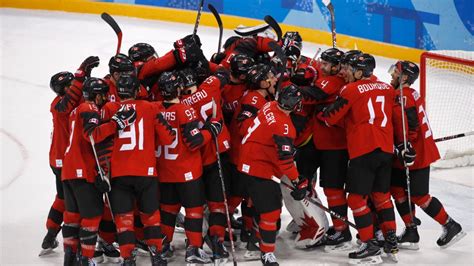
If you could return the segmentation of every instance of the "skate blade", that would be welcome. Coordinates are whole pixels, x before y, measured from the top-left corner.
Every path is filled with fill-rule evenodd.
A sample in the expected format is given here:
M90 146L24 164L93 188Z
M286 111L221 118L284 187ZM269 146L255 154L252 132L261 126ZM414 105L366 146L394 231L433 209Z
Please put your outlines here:
M248 261L255 260L260 260L260 258L261 252L259 251L249 251L247 250L244 255L244 259Z
M418 243L411 243L407 242L405 243L399 243L398 246L399 249L409 250L413 250L414 251L419 250L419 246Z
M354 265L375 265L380 264L383 262L381 256L379 255L375 255L377 256L372 256L361 259L351 259L349 260L349 264Z
M186 262L186 266L200 266L205 265L212 266L214 265L212 261L210 262Z
M398 263L399 259L398 261L398 254L396 253L381 253L383 254L382 257L387 258L386 262L389 263Z
M222 258L220 259L215 259L213 263L214 266L226 265L225 264L227 263L228 259L229 258Z
M467 235L467 233L463 231L460 231L459 233L455 235L451 241L447 244L443 246L440 246L440 248L445 249L451 246L460 240Z
M350 241L346 241L348 242L344 242L337 245L327 245L324 247L324 251L328 253L338 252L349 251L353 249L354 248Z
M46 249L42 249L39 254L38 257L39 255L39 257L48 255L54 253L54 249L53 248L50 248Z
M137 256L144 257L148 257L150 256L150 252L142 249L138 249L136 250L137 252Z

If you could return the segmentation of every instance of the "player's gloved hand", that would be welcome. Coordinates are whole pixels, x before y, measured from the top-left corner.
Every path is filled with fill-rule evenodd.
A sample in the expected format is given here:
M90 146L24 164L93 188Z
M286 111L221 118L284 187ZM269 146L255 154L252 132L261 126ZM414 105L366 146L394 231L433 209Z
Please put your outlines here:
M405 151L403 142L396 145L395 151L398 158L401 163L407 166L412 166L414 163L416 156L416 152L411 143L407 141L407 147Z
M112 117L112 120L117 124L117 128L118 130L122 130L128 126L134 123L136 119L136 113L135 109L131 108L127 110L124 104Z
M298 176L300 177L296 180L292 181L293 186L295 187L293 191L290 193L293 198L298 201L300 201L305 198L307 191L308 183L308 179L302 176Z
M216 71L214 75L220 80L221 84L221 88L225 86L225 85L229 83L230 79L230 75L229 71L225 68L223 67L219 67Z
M308 86L312 84L318 77L318 71L311 66L306 67L308 68L298 68L295 72L293 76L291 77L291 81L295 84L299 86Z
M110 182L108 178L104 176L104 178L103 180L99 173L95 179L94 185L101 193L105 193L110 192L111 188Z
M220 133L222 130L222 122L219 120L215 118L211 118L209 117L204 124L202 128L202 129L207 130L215 137L217 137Z
M185 37L174 42L174 44L173 44L175 48L183 48L187 46L196 44L199 47L197 48L201 48L202 44L200 40L200 38L197 34L193 36L192 34L186 36Z
M95 56L89 56L89 57L85 59L75 73L74 77L75 75L76 80L83 82L86 78L90 77L92 69L98 66L100 62L100 61L99 57Z
M214 53L211 57L210 61L216 64L220 64L221 63L224 58L225 60L226 54L221 52L219 53Z
M180 66L194 62L198 61L200 59L204 56L201 49L195 44L193 42L193 44L185 46L185 47L176 48L173 52L173 54L178 65Z

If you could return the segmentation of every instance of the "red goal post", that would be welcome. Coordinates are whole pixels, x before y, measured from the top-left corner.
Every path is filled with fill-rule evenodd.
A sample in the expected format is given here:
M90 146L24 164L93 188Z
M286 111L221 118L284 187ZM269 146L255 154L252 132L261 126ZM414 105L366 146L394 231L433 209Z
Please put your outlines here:
M420 92L421 96L425 101L425 109L428 115L434 137L437 138L468 132L474 130L474 118L473 114L474 106L474 52L462 51L432 51L422 53L420 63ZM442 159L436 166L441 167L453 167L470 165L474 165L474 136L470 136L453 140L437 143Z

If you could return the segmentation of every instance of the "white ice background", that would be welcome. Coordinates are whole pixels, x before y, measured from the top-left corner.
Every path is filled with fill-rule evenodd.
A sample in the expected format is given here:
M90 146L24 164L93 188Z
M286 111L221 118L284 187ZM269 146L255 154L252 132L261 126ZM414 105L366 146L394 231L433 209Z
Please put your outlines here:
M45 227L46 217L55 195L55 182L48 161L52 122L49 108L54 95L49 86L49 79L55 73L66 70L73 72L87 56L96 55L100 57L101 65L93 71L93 76L102 77L108 73L107 61L116 51L116 37L110 27L102 21L99 15L8 9L0 9L0 56L1 60L0 73L1 122L0 131L1 166L0 193L1 246L0 251L0 265L62 265L62 240L60 236L60 247L49 257L39 258L40 245L46 231ZM441 226L417 208L417 216L423 221L419 229L421 238L419 251L403 251L399 253L400 265L434 265L473 265L474 240L473 235L473 167L433 171L430 192L441 200L449 214L462 225L468 236L444 251L435 244L441 232ZM115 17L123 31L122 51L126 53L131 45L138 42L150 42L161 56L172 48L172 42L192 32L193 25L120 17ZM276 255L281 265L323 265L348 264L347 253L329 254L321 250L303 251L294 249L293 236L282 229L278 237ZM217 47L218 29L200 26L199 33L206 56L210 57ZM389 82L387 69L395 60L377 57L376 75L382 80ZM178 248L172 265L184 264L184 243L182 234L176 234L174 244ZM311 58L319 46L305 42L304 53ZM285 209L281 217L284 229L291 218ZM397 213L397 221L399 234L404 228ZM238 249L237 255L240 263L245 251ZM327 201L318 186L319 195L325 205ZM149 265L148 259L140 258L139 264ZM240 264L260 266L260 261ZM225 30L224 40L233 33Z

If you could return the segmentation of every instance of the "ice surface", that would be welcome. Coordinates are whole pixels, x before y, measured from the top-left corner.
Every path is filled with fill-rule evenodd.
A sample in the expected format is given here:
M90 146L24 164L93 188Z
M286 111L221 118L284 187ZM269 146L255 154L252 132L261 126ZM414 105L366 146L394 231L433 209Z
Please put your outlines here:
M49 89L49 80L52 74L65 70L73 72L88 55L98 55L102 61L98 69L94 70L93 75L101 77L108 73L107 62L116 50L116 37L112 30L101 20L99 15L85 15L72 13L0 9L1 56L0 88L1 106L1 124L0 131L1 149L0 216L1 222L0 237L0 265L62 265L62 247L58 248L56 253L44 258L39 258L40 245L45 232L46 217L53 200L55 192L54 177L48 165L48 152L50 143L51 117L48 108L55 94ZM432 172L431 193L443 202L449 214L462 224L468 236L447 250L440 250L435 242L441 232L441 227L418 209L417 213L423 223L420 228L421 240L419 252L402 251L399 255L401 265L425 264L430 265L474 264L473 214L473 168L446 169ZM192 25L116 17L123 31L123 51L126 52L131 45L137 42L149 42L162 55L171 49L173 41L192 32ZM347 253L328 254L321 250L301 251L293 249L292 235L282 231L278 238L276 255L282 265L330 265L347 263ZM216 28L200 27L199 32L206 55L210 56L216 48L218 32ZM395 60L377 57L376 76L385 81L389 81L388 67ZM184 264L184 243L182 234L176 234L174 242L178 254L171 264ZM304 54L311 58L319 45L305 43ZM290 218L285 209L282 217L284 229ZM240 263L244 252L240 248L237 253ZM148 266L149 260L141 258L139 262ZM231 31L225 31L224 38L231 35ZM245 265L259 265L261 262L252 262ZM398 223L399 232L403 229L402 223Z

